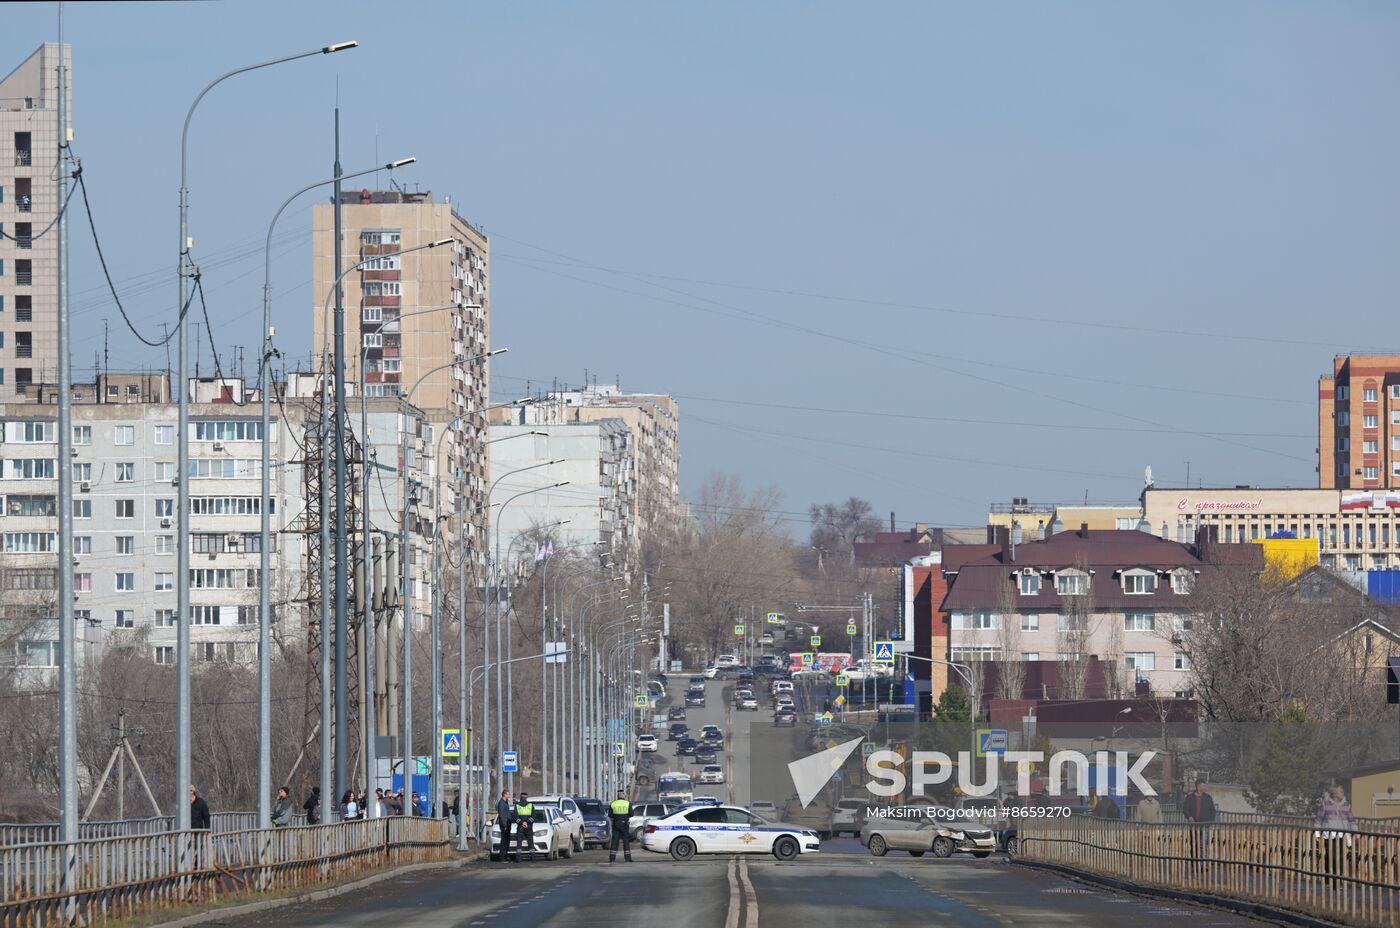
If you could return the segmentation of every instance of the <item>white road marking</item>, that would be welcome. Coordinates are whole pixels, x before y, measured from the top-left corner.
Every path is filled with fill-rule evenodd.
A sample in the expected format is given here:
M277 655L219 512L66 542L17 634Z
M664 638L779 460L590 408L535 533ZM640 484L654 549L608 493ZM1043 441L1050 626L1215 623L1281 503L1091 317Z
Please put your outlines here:
M736 877L738 864L738 858L731 857L726 871L729 888L729 894L728 907L726 915L725 928L738 928L740 905L740 891L738 882Z
M745 915L745 928L757 928L758 922L758 903L756 893L749 877L747 859L739 857L739 877L747 898L747 905Z

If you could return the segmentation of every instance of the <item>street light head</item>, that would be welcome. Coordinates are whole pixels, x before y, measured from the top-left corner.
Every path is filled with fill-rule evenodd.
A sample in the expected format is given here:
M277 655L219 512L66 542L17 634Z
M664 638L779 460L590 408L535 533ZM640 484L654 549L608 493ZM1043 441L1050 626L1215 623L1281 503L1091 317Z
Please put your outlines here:
M554 484L553 486L557 488L558 487L562 487L567 485L571 482L567 481L561 481Z
M533 436L548 437L550 433L543 431L537 430L533 430L526 434Z
M489 358L501 354L507 353L510 349L503 347L498 349L494 349L484 354L483 357Z
M554 459L545 463L548 465L552 465L556 464L565 463L567 459Z
M388 170L391 170L411 164L417 161L416 157L409 157L387 163L384 167Z
M443 238L429 243L427 247L434 248L452 244L454 240L451 238Z
M351 49L358 47L358 41L348 41L324 46L321 50L323 54L329 54Z
M534 397L525 397L511 401L511 405L524 405L534 403Z

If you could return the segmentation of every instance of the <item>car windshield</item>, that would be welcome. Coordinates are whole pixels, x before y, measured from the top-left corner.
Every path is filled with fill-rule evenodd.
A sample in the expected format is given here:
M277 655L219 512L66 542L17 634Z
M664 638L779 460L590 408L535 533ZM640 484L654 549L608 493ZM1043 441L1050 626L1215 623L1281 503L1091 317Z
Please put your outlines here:
M595 799L580 799L575 801L585 816L602 816L606 814L605 810L601 802Z

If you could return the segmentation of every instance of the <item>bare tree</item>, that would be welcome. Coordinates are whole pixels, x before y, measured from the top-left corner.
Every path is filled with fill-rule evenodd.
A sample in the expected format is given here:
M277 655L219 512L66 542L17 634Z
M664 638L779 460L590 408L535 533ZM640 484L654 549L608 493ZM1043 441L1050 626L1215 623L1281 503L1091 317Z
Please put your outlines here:
M997 697L1001 699L1022 699L1026 672L1021 653L1021 619L1016 581L1004 584L1000 599L1000 623L998 633L998 645L1000 654L997 678Z

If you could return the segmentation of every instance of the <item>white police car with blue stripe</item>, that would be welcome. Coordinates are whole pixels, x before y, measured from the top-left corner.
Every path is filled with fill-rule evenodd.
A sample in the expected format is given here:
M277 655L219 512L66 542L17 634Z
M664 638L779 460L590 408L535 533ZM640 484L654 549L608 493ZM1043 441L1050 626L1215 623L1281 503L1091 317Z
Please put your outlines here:
M669 853L675 860L689 860L697 854L770 853L781 860L792 860L805 853L814 853L820 851L820 839L816 832L769 820L737 806L718 805L707 807L689 807L647 822L641 841L643 849L658 853Z

